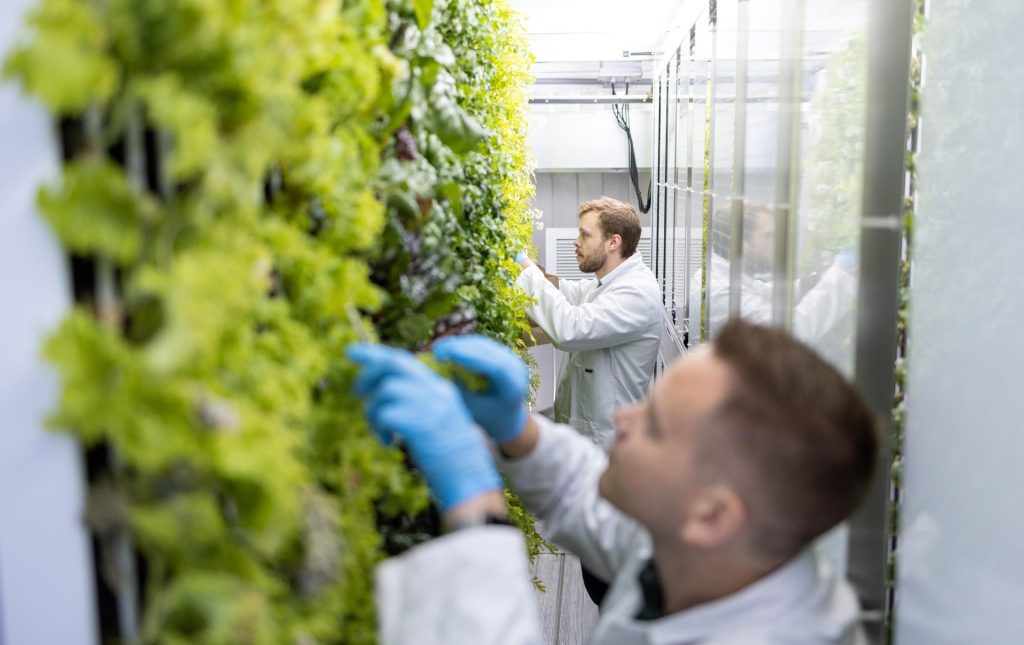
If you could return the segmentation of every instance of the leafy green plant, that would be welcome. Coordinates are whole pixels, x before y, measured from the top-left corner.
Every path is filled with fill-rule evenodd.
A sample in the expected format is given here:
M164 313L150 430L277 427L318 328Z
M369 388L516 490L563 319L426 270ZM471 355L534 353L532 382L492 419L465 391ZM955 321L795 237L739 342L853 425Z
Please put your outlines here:
M45 345L44 354L59 369L65 385L51 424L74 434L91 456L87 521L97 540L105 586L123 597L141 582L142 614L137 635L103 625L107 637L145 642L362 643L374 641L372 570L384 553L384 534L418 539L400 518L417 517L430 505L426 490L397 450L383 448L371 436L349 387L355 372L343 352L353 340L376 340L420 350L441 332L473 327L523 351L522 296L512 289L510 249L529 247L531 178L524 137L529 58L519 25L506 2L247 0L229 2L134 0L42 0L28 20L28 39L6 59L3 71L44 102L60 121L67 164L61 181L40 191L39 207L75 261L79 305ZM130 539L142 565L137 581L111 554Z

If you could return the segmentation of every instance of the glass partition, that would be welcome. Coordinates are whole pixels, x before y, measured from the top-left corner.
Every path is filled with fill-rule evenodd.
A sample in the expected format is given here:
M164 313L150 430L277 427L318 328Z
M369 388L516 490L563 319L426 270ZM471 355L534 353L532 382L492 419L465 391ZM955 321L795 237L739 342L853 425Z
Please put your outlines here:
M884 43L900 41L886 17L897 11L883 0L709 0L700 7L693 6L659 68L657 83L665 125L658 127L666 159L660 213L663 235L659 252L666 262L655 269L665 288L667 306L689 347L709 340L732 316L788 329L860 384L892 377L892 364L863 367L857 352L857 301L898 279L879 270L861 286L860 248L874 248L862 230L870 202L864 199L865 159L870 153L868 115L869 56L876 58L871 70L895 69L906 62L899 48ZM857 561L885 561L876 548L885 536L880 522L855 523L849 539L850 578L857 583ZM840 529L820 545L841 571L848 560L846 536ZM895 134L905 122L906 113L893 106L881 116ZM858 584L866 607L876 610L879 583ZM882 48L876 51L868 45L873 34ZM884 502L873 490L872 509ZM857 531L871 533L870 540L861 540Z
M687 94L689 107L686 126L689 137L687 149L687 188L686 215L682 224L682 235L693 241L684 245L683 252L689 254L690 262L687 269L689 340L693 343L701 342L705 336L705 324L707 312L707 302L704 295L707 282L706 245L705 191L707 187L705 183L710 141L707 137L710 125L709 113L712 103L709 99L710 63L711 53L706 8L698 16L689 34L687 66L688 73Z
M680 113L686 109L681 101L680 86L681 82L680 55L678 49L675 55L670 61L668 83L671 98L668 106L670 118L673 124L672 135L667 144L671 161L669 169L668 186L668 198L666 202L666 224L663 240L665 249L666 261L664 269L666 301L671 310L675 310L676 276L675 266L677 261L674 242L676 234L674 223L677 217L678 197L680 190L680 159L685 157L679 153L685 143L686 135L685 128L681 127Z
M760 0L748 3L749 29L747 36L748 58L747 62L748 76L744 103L746 144L743 162L744 185L743 204L738 230L740 255L739 269L729 289L736 294L736 313L753 322L772 323L773 265L775 238L775 190L780 177L779 144L780 88L783 28L782 0Z
M658 82L664 168L659 207L663 224L658 273L680 332L693 344L711 337L732 314L752 321L789 327L848 373L852 368L852 342L863 147L867 0L738 0L710 3L695 14L694 22L665 66Z
M867 0L806 0L801 79L800 142L796 162L799 184L795 217L792 331L850 376L853 369L857 274L866 114L867 53L866 48Z
M737 83L737 52L738 2L716 3L708 22L710 33L710 79L708 95L712 102L707 114L710 118L707 131L710 137L707 185L704 204L710 238L708 249L706 285L710 285L706 308L708 326L705 330L705 337L713 338L729 316L731 290L721 288L731 282L732 263L738 259L733 257L732 199L734 194L734 161L736 130L735 126Z
M686 221L689 196L688 188L690 131L687 125L691 107L689 99L689 67L687 63L688 51L681 45L676 51L673 65L678 69L675 81L677 99L674 104L679 128L675 144L676 156L673 208L669 225L671 243L670 247L673 260L669 276L671 283L671 300L676 312L675 321L677 330L686 342L690 340L685 287L687 278L685 253L680 252L684 247L686 239L686 231L681 224Z
M663 245L658 243L664 224L664 219L666 196L665 182L666 166L664 143L667 139L663 134L666 126L665 109L665 78L656 78L653 83L654 127L654 139L652 145L652 194L651 217L652 236L651 267L658 279L662 292L663 302L666 306L670 305L665 297L663 272L659 271L661 255L664 251Z

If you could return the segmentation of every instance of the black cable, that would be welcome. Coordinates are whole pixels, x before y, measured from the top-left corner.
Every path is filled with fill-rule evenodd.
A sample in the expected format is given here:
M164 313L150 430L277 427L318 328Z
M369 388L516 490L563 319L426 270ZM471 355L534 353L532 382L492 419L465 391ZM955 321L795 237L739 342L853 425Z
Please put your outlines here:
M638 201L638 207L640 212L645 214L649 212L651 205L651 181L649 180L647 191L647 199L645 205L639 185L639 173L635 155L635 150L630 128L628 104L613 104L612 107L617 123L627 136L629 163L629 176ZM612 94L615 95L615 88L613 83L612 88ZM628 93L628 82L627 84L627 95Z

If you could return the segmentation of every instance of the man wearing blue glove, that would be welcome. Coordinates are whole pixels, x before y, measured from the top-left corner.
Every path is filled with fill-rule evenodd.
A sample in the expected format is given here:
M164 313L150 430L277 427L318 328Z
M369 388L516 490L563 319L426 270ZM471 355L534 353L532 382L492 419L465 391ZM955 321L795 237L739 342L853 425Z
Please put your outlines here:
M383 444L403 443L441 508L442 524L451 535L420 546L400 557L385 562L377 570L380 642L437 645L541 642L522 536L510 526L502 526L506 513L503 486L488 447L455 386L430 371L407 352L380 346L352 345L347 352L350 359L364 367L353 389L366 399L365 415ZM506 406L511 422L500 429L511 435L510 424L525 422L524 385L513 404ZM520 362L508 371L527 370ZM492 411L484 406L477 409L485 416Z
M556 347L569 353L559 379L554 402L555 421L569 424L607 450L614 440L613 413L617 408L642 400L654 374L661 335L663 309L660 290L653 274L645 265L637 249L641 234L640 218L631 204L604 197L578 206L579 233L575 243L576 257L580 271L594 274L594 279L552 281L521 251L515 259L524 269L515 282L536 302L525 311Z
M858 392L814 352L780 331L736 321L726 324L715 342L672 364L646 400L616 411L617 439L608 455L571 429L525 413L526 369L509 350L481 337L454 337L437 343L434 356L482 374L491 384L483 393L453 387L400 351L354 347L349 355L364 368L355 389L367 399L367 416L380 437L401 436L442 507L449 526L464 529L418 547L383 564L377 581L383 644L540 643L522 544L508 527L487 526L503 513L495 470L470 417L498 444L505 475L526 506L542 520L545 536L576 553L583 564L613 582L590 642L606 644L689 643L709 645L829 644L862 645L858 603L849 585L817 560L809 543L854 511L867 490L877 451L876 420Z

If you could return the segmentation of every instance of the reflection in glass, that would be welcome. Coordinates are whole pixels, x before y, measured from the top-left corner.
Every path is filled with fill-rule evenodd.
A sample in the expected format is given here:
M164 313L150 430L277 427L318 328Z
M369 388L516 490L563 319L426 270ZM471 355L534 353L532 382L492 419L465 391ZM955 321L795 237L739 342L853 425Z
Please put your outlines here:
M707 202L711 230L716 233L711 245L717 248L714 255L730 260L731 233L729 224L733 191L733 180L737 83L737 47L738 3L726 2L716 4L715 22L711 25L712 52L710 97L714 100L709 113L711 117L711 137ZM729 303L727 299L724 303L709 301L707 337L714 337L729 311ZM714 283L724 279L716 272L729 269L713 262L708 264L709 282ZM727 220L723 226L716 220L723 219Z
M706 18L702 15L691 34L688 82L689 111L687 121L688 140L687 159L687 183L688 195L686 217L684 227L686 231L704 230L705 210L706 173L710 141L707 135L710 125L709 110L711 106L709 99L709 59L700 55L710 56L710 48L703 44L703 39L707 38L707 30L703 22ZM689 301L690 335L691 341L701 341L705 338L706 302L701 300L699 291L694 298L692 293ZM702 246L699 262L694 262L700 269L694 274L695 279L703 280L706 272L706 257Z
M864 32L868 8L865 0L809 0L807 5L805 46L802 59L805 109L801 111L800 188L798 197L796 255L794 263L798 293L825 279L834 264L852 264L858 250L863 168L867 62ZM847 374L853 373L854 332L852 324L825 334L797 323L794 316L794 333L821 353ZM834 294L831 305L845 311L845 318L852 320L856 302L856 291L855 287ZM834 288L843 289L845 284L836 284Z
M773 281L773 263L775 216L774 209L764 204L746 202L742 238L744 252L741 261L741 279L739 284L731 284L729 250L732 233L727 210L721 209L713 217L714 228L710 236L710 279L706 286L710 323L713 329L728 320L728 305L732 289L740 289L740 305L743 318L759 324L772 324L772 302L775 285ZM794 334L818 347L829 347L833 338L851 336L853 328L852 303L856 293L856 257L851 253L834 254L822 271L797 281L795 288L797 299L793 318ZM701 286L698 278L690 284L691 294L699 293Z

